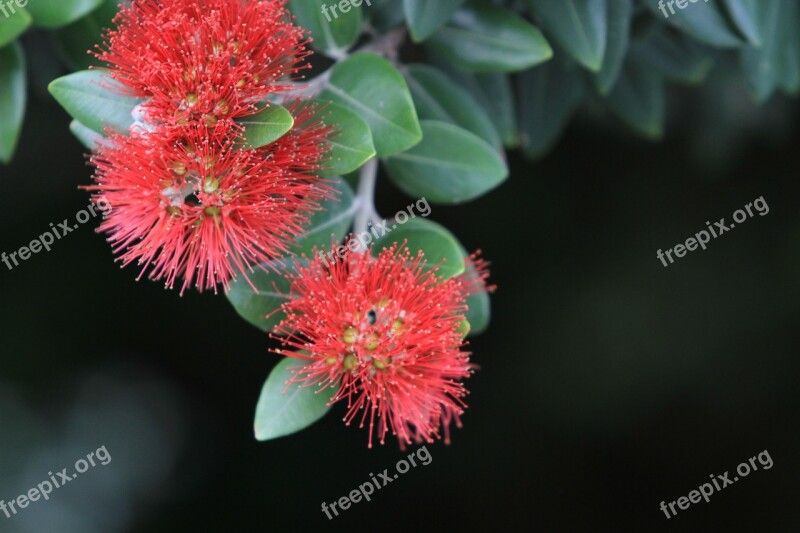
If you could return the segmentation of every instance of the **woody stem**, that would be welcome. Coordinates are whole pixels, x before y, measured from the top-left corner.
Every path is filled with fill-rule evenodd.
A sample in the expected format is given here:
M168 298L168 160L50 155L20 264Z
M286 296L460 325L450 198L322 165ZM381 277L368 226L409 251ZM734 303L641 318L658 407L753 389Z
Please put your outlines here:
M363 165L360 171L360 179L357 193L358 211L356 215L354 226L354 231L357 233L368 232L370 221L377 217L377 212L374 204L374 200L378 169L378 160L373 158Z

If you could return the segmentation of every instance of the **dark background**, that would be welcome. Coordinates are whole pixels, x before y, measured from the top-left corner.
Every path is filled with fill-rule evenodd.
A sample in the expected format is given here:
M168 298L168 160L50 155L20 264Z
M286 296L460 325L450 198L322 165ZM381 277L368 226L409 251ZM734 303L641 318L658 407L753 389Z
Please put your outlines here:
M800 321L800 232L797 107L779 99L756 109L740 86L730 85L672 91L668 139L656 144L638 140L621 125L592 111L582 114L550 157L533 164L511 154L512 176L501 188L476 202L456 207L433 206L431 218L450 227L469 249L483 248L497 285L490 331L472 341L473 360L482 367L468 382L470 406L450 445L428 445L432 464L416 468L330 522L320 510L321 502L333 502L404 456L394 441L368 451L366 431L342 425L343 405L302 434L258 444L251 433L254 408L262 383L277 360L265 335L239 319L223 295L178 294L150 281L135 282L136 268L119 269L93 220L11 271L0 265L2 353L0 362L0 497L7 501L104 444L113 459L8 520L0 513L0 531L108 532L121 531L395 531L798 531L798 325ZM2 194L0 251L11 252L88 205L88 195L76 188L91 181L81 145L69 135L68 118L44 92L44 83L34 80L21 148L12 166L0 168ZM762 195L771 209L664 269L655 250L668 249ZM766 449L775 463L667 520L659 507ZM386 215L410 202L383 179L379 187L379 208ZM42 80L57 76L39 64Z

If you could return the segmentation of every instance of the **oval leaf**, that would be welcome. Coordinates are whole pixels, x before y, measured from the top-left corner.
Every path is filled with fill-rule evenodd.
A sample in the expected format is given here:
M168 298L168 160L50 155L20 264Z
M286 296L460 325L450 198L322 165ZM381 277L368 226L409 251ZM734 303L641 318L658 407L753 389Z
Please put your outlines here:
M491 316L491 300L488 292L484 291L469 295L465 301L468 308L465 318L469 322L470 328L468 336L470 337L479 335L487 330L490 324Z
M102 4L103 0L30 0L27 7L31 14L36 25L51 28L61 27L71 23L90 13Z
M781 65L779 68L780 72L779 81L780 87L790 95L796 95L800 90L800 4L793 2L785 4L786 10L786 20L783 21L781 29L784 33L786 43L782 48L778 55Z
M405 16L412 38L416 42L421 42L425 40L429 37L446 22L456 10L464 4L465 0L404 0L403 4Z
M139 104L141 100L125 95L123 87L104 70L98 69L77 72L57 79L50 83L48 89L53 96L72 117L96 132L102 133L107 126L121 133L127 133L133 122L131 114L134 107Z
M490 323L491 313L491 303L489 294L486 290L469 295L466 300L466 304L468 308L465 317L470 326L468 337L476 336L486 331ZM466 267L469 254L462 245L460 248ZM470 272L466 269L464 275L470 277Z
M606 0L529 0L532 13L541 23L543 30L561 46L578 62L593 72L599 72L602 67L606 45L608 26L607 16L608 12Z
M596 85L601 94L606 95L610 92L617 80L622 68L629 46L631 22L634 7L632 0L609 0L608 5L608 34L605 54L601 68L596 77Z
M404 11L402 3L397 0L371 0L372 7L365 12L369 15L371 25L377 30L382 33L386 33L390 30L403 24L404 20Z
M294 264L293 260L288 259L281 263L270 263L263 265L264 269L259 268L247 274L249 281L240 274L232 284L226 296L238 314L249 323L266 332L270 332L285 316L279 309L286 300L286 295L289 291L289 282L283 274L276 272L277 269L282 272L292 268ZM255 285L256 291L250 284Z
M254 424L255 438L260 441L265 441L288 435L304 429L320 419L331 409L328 403L336 392L334 388L328 387L318 392L316 388L294 384L286 385L287 381L292 378L291 368L303 365L302 361L286 357L271 372L263 387L257 404Z
M713 60L708 52L708 48L699 44L684 34L676 35L666 27L662 25L634 44L631 48L630 58L642 68L663 76L667 80L691 84L697 84L703 81L713 65Z
M15 7L15 12L8 17L0 18L0 48L4 47L8 44L12 42L23 33L32 24L32 17L25 9L17 7L12 3Z
M475 85L467 82L466 86L483 105L485 109L489 110L489 114L497 130L501 136L504 146L508 148L515 148L518 144L517 111L511 81L511 76L503 73L474 74Z
M743 46L743 42L729 25L724 14L718 6L715 0L710 1L687 4L683 10L675 6L671 8L674 14L670 10L670 6L665 2L663 12L659 7L659 3L651 1L642 2L659 18L675 26L701 42L720 48L733 48Z
M418 143L422 137L419 123L410 92L406 83L402 76L389 61L377 55L366 53L357 53L334 67L327 87L320 96L320 99L329 100L346 108L359 115L370 127L377 154L382 157L403 151Z
M474 133L496 148L500 148L502 143L499 135L487 113L478 101L465 89L460 86L445 73L427 65L409 65L407 79L415 102L418 114L421 119L437 120L454 124Z
M373 143L372 134L368 125L361 117L342 106L328 102L325 106L325 123L334 127L328 138L325 142L329 148L328 157L325 169L319 173L324 177L332 177L347 174L356 170L377 154Z
M438 52L465 70L476 72L492 72L519 71L548 60L552 57L552 50L544 37L538 29L507 9L490 5L471 3L455 14L447 25L437 31L427 43Z
M498 153L484 141L473 134L456 126L438 121L422 121L424 136L423 142L406 152L391 157L386 160L386 167L393 182L412 197L426 197L431 203L456 204L474 199L495 188L508 177L508 168Z
M372 250L373 255L377 255L382 248L387 248L394 243L400 244L405 240L413 257L420 249L424 254L427 269L437 268L437 274L445 279L462 274L465 270L465 264L462 246L451 232L439 224L423 219L413 219L401 225L394 224L388 228L390 233L380 239L377 244Z
M78 121L73 119L69 125L69 129L78 140L87 148L93 151L97 149L103 139L103 136L87 127Z
M311 32L313 38L312 47L321 52L332 57L338 57L354 43L361 33L362 27L362 16L361 7L353 5L350 1L341 3L330 0L290 0L289 8L297 18L298 24ZM343 6L348 12L342 11Z
M760 48L746 48L742 50L740 60L746 78L757 102L762 103L767 101L779 84L781 77L782 59L784 51L792 46L791 39L793 33L797 33L800 29L795 23L794 13L789 13L795 0L772 0L761 5L760 27L762 38Z
M665 117L665 105L664 82L655 74L647 70L627 64L615 88L607 100L612 110L631 126L644 135L652 139L657 139L662 136Z
M517 147L519 141L517 119L517 108L511 83L511 75L504 73L468 73L455 67L451 64L439 63L438 66L447 72L451 78L459 85L467 89L487 112L502 140L504 146L509 149Z
M294 124L294 118L288 110L278 104L270 103L268 107L255 114L237 119L237 123L245 127L244 135L247 146L251 148L259 148L265 146L274 142L291 130Z
M17 43L0 49L0 118L0 162L7 163L11 160L18 141L23 120L26 103L26 70L24 57L21 46Z
M524 73L519 78L521 129L521 142L525 155L531 158L541 157L553 146L567 126L583 97L583 88L577 67L571 69L564 66L558 61L553 61Z
M762 0L722 0L731 18L735 23L740 31L748 40L753 46L761 46L761 34L759 26L759 12L760 8L759 4L767 4Z

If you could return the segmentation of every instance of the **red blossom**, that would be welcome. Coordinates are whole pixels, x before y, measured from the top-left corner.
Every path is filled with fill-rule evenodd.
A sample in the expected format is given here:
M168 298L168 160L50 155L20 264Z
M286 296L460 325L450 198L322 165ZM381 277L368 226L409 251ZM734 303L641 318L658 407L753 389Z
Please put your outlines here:
M129 89L132 95L145 99L145 118L150 122L176 122L207 117L236 118L253 113L258 102L265 101L269 95L287 90L291 77L308 66L303 61L311 53L306 49L307 39L304 29L294 25L284 0L134 0L128 7L124 7L114 19L116 29L107 32L97 57L108 64L113 77Z
M288 106L296 121L293 129L277 141L261 149L248 149L242 144L244 129L233 120L264 108L268 95L286 90L286 82L302 68L307 52L305 31L294 25L283 0L248 1L240 0L136 0L121 9L98 57L108 63L111 75L144 102L134 113L136 121L128 136L110 132L91 161L97 168L95 186L86 187L111 204L111 211L99 229L106 234L124 266L137 261L151 279L163 279L170 288L182 276L181 292L194 284L200 291L222 285L227 290L230 280L264 262L286 254L321 200L333 194L328 182L315 176L327 149L324 141L329 129L320 122L317 106L296 101Z
M413 257L406 247L395 245L373 257L369 254L352 254L342 261L329 265L317 257L289 276L291 286L288 302L281 307L287 316L275 330L289 350L277 350L281 354L305 361L305 365L298 368L292 381L321 389L332 387L338 390L331 403L346 400L348 407L345 421L348 425L357 417L362 428L369 419L369 447L376 431L382 444L388 431L397 436L401 446L415 442L430 442L442 436L449 443L449 427L452 422L459 426L467 392L462 383L472 372L468 351L464 351L463 332L466 296L478 286L463 276L443 280L425 261L422 252Z
M148 269L150 279L164 279L168 288L172 287L177 276L183 276L182 292L193 284L200 290L221 284L227 289L230 279L256 265L289 253L293 236L302 232L310 213L319 208L318 202L331 194L327 184L310 175L321 152L319 124L303 125L313 108L294 108L301 125L268 147L256 150L246 150L232 143L220 146L213 142L207 128L202 126L187 131L184 137L165 137L165 133L135 134L129 137L116 135L92 159L97 168L96 186L87 187L113 206L99 230L107 234L124 266L136 261L142 266L141 277Z

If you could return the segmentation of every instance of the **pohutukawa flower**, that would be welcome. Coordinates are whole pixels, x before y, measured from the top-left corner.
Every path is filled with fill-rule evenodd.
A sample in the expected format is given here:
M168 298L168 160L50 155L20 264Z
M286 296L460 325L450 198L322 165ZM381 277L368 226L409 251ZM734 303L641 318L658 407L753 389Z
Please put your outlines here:
M87 187L113 206L99 230L105 232L124 266L136 261L142 266L140 277L148 271L150 279L164 279L168 288L172 287L177 276L183 276L182 292L193 284L200 290L222 284L227 289L230 280L240 273L246 275L250 267L289 253L292 237L302 232L309 214L318 208L318 201L331 194L326 183L310 175L320 154L320 124L303 125L302 121L308 118L308 108L295 108L300 126L264 149L246 150L232 143L220 146L213 142L205 126L187 131L184 137L169 137L163 132L117 136L92 158L97 168L96 186Z
M369 420L369 447L375 432L383 445L388 431L397 436L402 447L413 442L430 442L441 437L449 443L449 427L454 422L460 428L466 392L462 382L473 371L463 340L467 295L484 287L485 269L478 275L441 279L435 267L428 270L422 252L413 257L406 247L395 245L374 257L369 253L349 255L345 260L329 265L317 257L288 276L291 282L288 302L281 307L287 316L275 330L287 349L276 351L280 354L296 358L307 364L296 368L292 381L321 390L329 386L338 390L331 402L346 401L349 408L345 417L347 425L357 418L361 427Z
M230 280L262 263L288 253L294 236L302 232L310 214L332 193L329 184L314 175L327 151L324 141L329 129L321 124L314 105L296 102L288 106L296 121L292 131L266 147L251 150L242 144L244 129L233 120L257 112L271 94L286 90L292 77L303 68L307 55L305 31L294 24L283 0L136 0L122 7L115 20L117 28L106 35L106 49L97 56L108 63L111 75L131 94L144 100L134 111L135 124L128 136L111 132L91 161L97 166L96 185L88 188L110 201L112 211L101 226L124 266L137 261L152 279L163 279L169 288L182 276L181 292L193 284L200 290L229 286Z
M309 55L305 30L294 25L284 0L134 0L130 5L124 6L114 20L117 29L105 34L105 46L97 53L98 58L108 64L113 77L129 89L132 95L145 99L144 109L147 122L180 123L199 121L229 120L253 113L255 103L265 101L270 94L287 90L291 77L308 66L303 60Z

